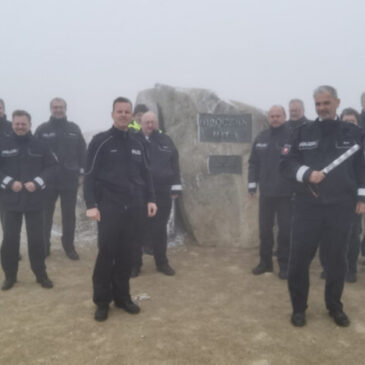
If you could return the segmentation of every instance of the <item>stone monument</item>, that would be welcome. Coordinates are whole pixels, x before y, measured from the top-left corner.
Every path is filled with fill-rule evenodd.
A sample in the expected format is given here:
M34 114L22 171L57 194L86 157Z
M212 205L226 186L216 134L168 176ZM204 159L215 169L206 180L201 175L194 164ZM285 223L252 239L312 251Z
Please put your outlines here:
M199 89L184 89L158 84L153 88L142 91L138 94L136 103L144 103L159 116L160 126L174 141L179 152L180 167L183 184L183 195L178 204L185 226L199 245L242 247L250 247L258 245L257 221L257 200L248 198L247 187L247 163L253 139L267 124L264 112L256 108L239 102L222 100L211 91Z

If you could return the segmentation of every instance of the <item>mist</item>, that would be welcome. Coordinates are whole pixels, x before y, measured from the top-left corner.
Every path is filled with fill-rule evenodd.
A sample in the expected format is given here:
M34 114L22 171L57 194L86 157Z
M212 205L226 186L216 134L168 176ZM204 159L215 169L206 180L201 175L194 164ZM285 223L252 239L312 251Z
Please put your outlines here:
M2 52L0 63L0 97L5 100L8 118L14 109L25 109L33 115L33 128L49 118L49 100L56 96L64 97L68 103L68 119L77 122L84 132L108 128L111 123L110 113L113 99L118 96L127 96L133 101L139 91L161 83L179 87L193 87L211 89L223 98L241 101L266 110L273 104L287 105L291 97L304 99L307 117L315 118L312 96L313 89L320 84L329 84L337 88L341 102L340 109L350 106L360 109L360 93L365 91L364 68L365 61L364 22L365 3L361 0L343 1L297 1L197 0L174 1L158 0L90 1L2 0L0 25Z

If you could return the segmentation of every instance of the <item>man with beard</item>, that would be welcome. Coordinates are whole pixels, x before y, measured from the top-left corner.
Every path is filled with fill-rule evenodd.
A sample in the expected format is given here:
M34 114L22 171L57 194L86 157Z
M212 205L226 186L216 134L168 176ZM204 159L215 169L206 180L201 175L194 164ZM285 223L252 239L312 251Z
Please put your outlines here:
M365 212L365 167L363 138L358 128L352 124L340 121L336 113L340 102L335 88L325 85L316 88L313 95L318 118L312 123L305 124L295 129L287 145L283 148L280 166L281 171L287 178L297 181L290 257L289 262L288 283L293 311L291 321L294 326L302 327L306 324L306 313L309 288L309 267L320 242L323 255L326 275L325 294L326 307L330 315L338 326L346 327L350 325L350 320L343 310L343 305L341 301L347 267L346 257L348 241L348 237L355 213L360 214Z

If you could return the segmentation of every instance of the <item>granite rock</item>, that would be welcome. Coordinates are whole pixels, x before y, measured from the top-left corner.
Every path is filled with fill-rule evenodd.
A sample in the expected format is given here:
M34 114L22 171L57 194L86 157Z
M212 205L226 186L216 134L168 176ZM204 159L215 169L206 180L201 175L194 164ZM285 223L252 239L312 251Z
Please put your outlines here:
M221 99L214 93L208 90L200 89L182 89L165 85L157 84L154 88L141 91L138 95L136 103L144 103L159 116L160 126L174 141L179 151L181 172L183 184L183 195L178 204L186 228L195 239L198 245L242 247L248 247L257 246L258 241L257 214L257 198L250 199L247 192L247 163L252 143L208 142L200 142L198 136L198 128L197 117L201 113L239 115L249 113L252 117L252 133L251 142L267 124L265 112L246 104L235 101L226 101ZM242 174L223 173L213 175L208 172L208 158L213 155L234 155L242 157Z

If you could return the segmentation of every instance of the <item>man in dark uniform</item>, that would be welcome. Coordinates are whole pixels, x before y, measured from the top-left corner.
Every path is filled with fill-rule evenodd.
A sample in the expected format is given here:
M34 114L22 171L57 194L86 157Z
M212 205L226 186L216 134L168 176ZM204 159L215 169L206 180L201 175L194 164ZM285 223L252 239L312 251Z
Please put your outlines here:
M122 308L128 312L134 314L138 313L141 309L131 300L129 282L132 264L133 245L142 218L146 211L149 217L155 216L157 210L151 174L147 164L143 143L127 129L132 117L132 103L126 98L118 97L113 104L112 118L114 122L112 128L93 137L88 149L84 186L84 196L86 204L88 217L98 222L98 246L99 250L95 265L93 276L93 300L97 307L94 318L99 321L107 320L110 302L114 300L115 306Z
M325 299L327 309L337 325L344 327L350 325L350 320L343 310L341 299L347 267L346 258L348 237L355 213L360 214L365 211L365 166L363 146L363 137L357 126L340 121L336 114L340 101L334 88L326 85L317 88L314 92L315 107L319 118L312 123L305 124L294 131L289 142L283 149L280 167L283 174L287 177L298 182L296 192L294 220L293 224L288 283L293 310L291 321L294 326L304 326L306 322L305 314L309 288L309 267L320 241L322 247L326 274ZM330 165L335 159L337 161L327 169L322 171L326 167ZM347 159L342 155L347 152Z
M360 235L362 230L361 223L362 215L356 213L351 228L351 232L349 238L349 243L347 257L347 264L348 262L346 277L346 282L351 283L355 283L357 280L357 263L360 251ZM346 108L341 112L340 119L346 122L359 126L360 122L360 115L355 109L351 108Z
M11 122L7 120L7 117L5 113L5 104L3 100L1 98L0 101L0 138L9 136L10 135L13 133L12 124ZM0 218L1 216L1 206L0 207Z
M259 210L260 254L260 263L251 271L255 275L259 275L264 273L273 271L272 252L274 243L273 230L274 221L276 215L279 230L277 239L278 243L278 250L279 276L282 280L287 278L288 261L289 257L291 204L292 184L278 172L281 150L288 140L291 132L290 127L285 123L286 117L284 108L280 106L272 106L269 111L268 118L270 128L260 133L256 138L252 146L251 154L249 159L248 182L248 190L251 197L255 196L258 184L260 189Z
M55 98L50 102L51 116L49 121L42 124L36 130L35 135L47 143L51 150L57 157L59 164L58 173L53 181L49 185L46 192L46 197L44 210L45 216L45 231L46 255L50 255L51 233L56 201L60 197L62 220L62 244L65 252L68 257L73 260L78 260L79 256L75 249L74 243L75 225L76 219L75 214L77 195L80 173L83 173L86 150L86 144L79 127L74 123L67 120L66 114L67 106L65 100L59 98Z
M364 131L365 129L365 93L364 91L361 95L361 103L362 109L360 115L360 120L359 125ZM364 236L361 243L361 252L362 256L365 256L365 234ZM363 262L363 265L365 265L365 259Z
M56 171L57 163L55 158L47 146L32 135L30 131L31 123L31 117L26 111L18 110L13 113L13 134L0 140L0 176L1 186L0 195L3 211L3 222L4 236L1 251L1 262L5 275L5 280L2 286L2 290L8 290L15 284L17 277L20 237L23 214L25 216L30 262L38 283L45 288L52 288L53 284L46 273L43 231L43 223L42 200L46 184Z
M137 242L135 246L134 264L132 272L133 277L138 276L142 263L142 243L144 243L144 237L150 240L156 266L158 271L166 275L171 276L175 274L174 270L169 264L166 253L167 249L167 224L171 210L172 204L172 199L176 199L181 193L182 189L178 159L178 152L171 138L164 133L160 133L159 129L157 116L152 112L147 112L142 116L141 123L141 130L138 134L146 146L146 150L151 169L156 195L156 199L158 210L156 216L147 219L141 229L142 239Z
M304 124L309 122L309 120L305 117L304 112L304 104L302 100L300 99L291 99L289 103L289 118L288 122L289 126L293 129L298 127Z
M7 117L5 113L5 104L3 100L4 99L0 99L0 138L5 137L7 137L13 133L12 124L11 122L7 120ZM1 201L0 202L0 222L1 220L2 214ZM19 252L19 259L20 261L22 257L20 253Z
M0 137L7 136L11 134L12 132L12 126L10 121L8 121L5 112L5 104L3 100L1 98L0 100Z
M362 108L360 116L360 127L365 130L365 93L364 91L361 95L361 104Z
M360 251L360 235L362 230L361 223L362 215L358 214L355 214L354 219L351 226L351 232L348 238L347 267L347 271L345 281L349 283L355 283L357 280L357 264L358 258ZM340 119L343 121L351 123L359 127L360 119L360 115L355 109L351 108L346 108L341 112ZM320 260L323 267L325 267L324 263L325 259L323 253L322 247L320 245ZM326 274L324 270L321 273L321 278L324 279L326 278ZM359 133L363 133L362 132L359 128Z

